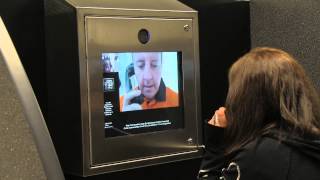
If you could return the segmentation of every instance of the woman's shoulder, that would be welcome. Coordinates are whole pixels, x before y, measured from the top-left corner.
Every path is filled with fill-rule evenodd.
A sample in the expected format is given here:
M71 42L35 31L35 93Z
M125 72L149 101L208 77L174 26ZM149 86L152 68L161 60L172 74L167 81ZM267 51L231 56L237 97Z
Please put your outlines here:
M241 148L238 154L238 157L246 156L250 156L250 158L253 158L259 160L266 161L270 160L270 156L275 158L279 157L283 157L283 155L287 155L291 152L291 148L289 147L280 140L279 139L272 136L259 136ZM277 160L283 160L283 158L281 158Z
M270 180L268 179L276 180L280 180L287 179L290 167L291 149L284 144L277 140L270 137L263 137L263 136L250 142L238 150L230 154L225 157L227 164L221 163L224 159L213 155L218 151L207 152L207 155L211 155L211 160L205 157L199 174L200 177L204 177L206 176L211 178L198 178L201 179L212 179L224 177L226 179L251 179ZM221 175L219 172L220 167L224 167L221 171Z
M233 162L238 165L244 179L253 179L258 176L261 177L265 177L262 179L274 179L275 176L278 179L286 179L290 166L291 148L282 143L279 140L269 137L262 136L244 146L236 156L234 157Z
M268 136L260 136L243 147L243 149L247 151L251 155L258 156L263 155L268 152L269 156L273 154L271 153L275 153L276 156L277 154L278 156L279 152L288 153L290 150L290 148L284 144L283 145L282 141L276 138Z

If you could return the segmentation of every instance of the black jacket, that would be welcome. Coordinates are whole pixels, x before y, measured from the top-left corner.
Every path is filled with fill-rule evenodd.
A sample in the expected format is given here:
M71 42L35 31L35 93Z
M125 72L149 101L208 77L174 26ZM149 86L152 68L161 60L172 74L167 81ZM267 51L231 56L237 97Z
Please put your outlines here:
M216 127L207 124L205 125L206 141L205 154L201 165L198 178L202 180L214 180L218 179L233 180L320 180L320 142L319 137L314 137L302 138L286 135L282 136L285 137L279 141L279 131L274 130L267 134L257 138L237 151L227 156L227 157L223 155L224 150L223 145L223 128Z

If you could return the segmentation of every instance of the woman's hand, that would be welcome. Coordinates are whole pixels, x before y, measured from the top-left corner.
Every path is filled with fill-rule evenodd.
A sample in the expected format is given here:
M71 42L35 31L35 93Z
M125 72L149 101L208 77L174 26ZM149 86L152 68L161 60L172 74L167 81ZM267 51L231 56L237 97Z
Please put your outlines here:
M208 124L215 126L221 127L224 128L227 126L227 120L225 114L225 110L227 110L223 107L220 107L219 109L215 111L215 113L212 118L208 121Z

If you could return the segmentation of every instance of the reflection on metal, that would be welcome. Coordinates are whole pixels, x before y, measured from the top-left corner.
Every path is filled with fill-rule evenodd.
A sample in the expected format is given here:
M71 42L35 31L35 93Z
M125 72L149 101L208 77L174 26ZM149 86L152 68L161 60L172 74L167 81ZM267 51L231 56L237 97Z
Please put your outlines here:
M147 157L135 160L130 160L122 162L111 163L104 165L99 165L92 167L92 169L96 169L103 168L109 166L113 166L125 164L130 164L139 162L144 161L160 159L173 157L178 156L182 156L187 154L198 153L198 151L196 150L192 151L191 151L179 153L170 154L166 155L162 155L153 157Z
M34 138L35 139L35 143L39 153L47 179L50 180L64 180L64 178L57 155L52 142L45 122L41 111L33 91L23 67L16 51L8 33L2 20L0 16L0 60L3 60L8 69L12 79L16 87L19 96L21 100L27 120Z

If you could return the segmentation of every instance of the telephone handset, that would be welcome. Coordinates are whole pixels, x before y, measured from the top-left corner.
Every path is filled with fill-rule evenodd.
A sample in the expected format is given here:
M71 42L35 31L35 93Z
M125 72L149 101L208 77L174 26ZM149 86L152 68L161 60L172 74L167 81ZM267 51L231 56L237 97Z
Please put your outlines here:
M125 80L125 87L127 93L133 89L139 88L138 87L138 82L136 78L134 70L133 63L132 63L128 65L126 69ZM142 104L144 100L144 96L142 93L141 95L132 99L131 98L131 103L135 103Z

